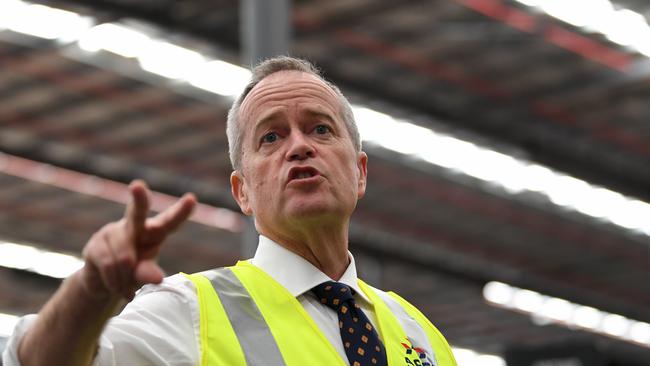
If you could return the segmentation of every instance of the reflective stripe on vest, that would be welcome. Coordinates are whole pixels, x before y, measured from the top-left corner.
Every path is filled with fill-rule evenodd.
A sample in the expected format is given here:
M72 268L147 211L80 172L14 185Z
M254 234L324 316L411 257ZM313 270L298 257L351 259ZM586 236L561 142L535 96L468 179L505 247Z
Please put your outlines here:
M262 365L285 365L282 356L274 340L269 328L257 306L249 296L241 296L248 292L229 268L222 268L203 274L209 279L221 302L236 335L246 360L246 364L251 366Z
M247 262L240 262L235 266L187 276L195 285L200 306L201 365L284 365L295 366L309 364L343 366L347 363L336 350L295 297L266 273ZM386 346L389 365L404 365L404 349L400 342L406 338L405 332L390 308L371 287L359 280L360 287L373 303L377 321L377 329ZM428 319L425 324L400 302L409 315L417 321L426 332L437 355L447 352L439 339L431 339ZM438 359L438 366L457 366L451 355L451 361ZM445 346L446 341L439 335Z
M197 297L199 306L200 336L201 366L224 365L245 365L246 363L244 355L240 346L233 328L220 300L211 283L204 274L193 274L191 275L183 274L194 283L197 293ZM221 347L211 346L213 345L218 345Z

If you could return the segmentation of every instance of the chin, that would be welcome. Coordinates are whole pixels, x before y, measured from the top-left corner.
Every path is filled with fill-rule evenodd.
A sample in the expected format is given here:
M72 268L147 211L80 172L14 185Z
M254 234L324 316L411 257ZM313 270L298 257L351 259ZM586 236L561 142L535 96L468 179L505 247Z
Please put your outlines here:
M328 202L318 201L313 201L309 202L304 202L296 203L288 207L287 214L295 220L308 219L316 219L320 218L324 219L328 217L340 217L345 212L340 205L334 205Z

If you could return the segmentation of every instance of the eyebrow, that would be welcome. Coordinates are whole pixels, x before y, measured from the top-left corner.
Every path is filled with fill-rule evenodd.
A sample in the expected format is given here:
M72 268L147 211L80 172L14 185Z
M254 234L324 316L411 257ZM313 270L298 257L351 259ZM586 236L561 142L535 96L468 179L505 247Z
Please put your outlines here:
M254 133L256 133L260 128L269 123L280 116L283 112L282 108L277 108L274 110L272 110L257 121L254 128ZM302 113L315 117L320 117L325 119L334 124L335 119L329 112L316 109L317 108L308 108Z
M282 109L280 108L274 108L276 109L270 111L269 113L264 115L263 118L262 118L255 122L255 125L253 131L253 136L257 135L258 131L265 125L271 122L277 118L282 114Z
M320 117L327 119L329 122L334 123L334 119L330 114L326 112L309 109L305 113L311 116Z

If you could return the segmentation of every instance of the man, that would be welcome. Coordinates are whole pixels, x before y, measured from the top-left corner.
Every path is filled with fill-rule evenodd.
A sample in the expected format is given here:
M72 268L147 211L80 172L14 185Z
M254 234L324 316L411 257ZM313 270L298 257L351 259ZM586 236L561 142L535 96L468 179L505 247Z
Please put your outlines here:
M66 280L37 316L23 318L10 342L4 359L7 365L115 365L285 365L456 365L445 339L420 312L398 296L372 288L357 279L354 260L348 249L349 220L366 187L367 155L361 151L361 143L349 103L336 87L325 82L309 62L282 56L256 66L251 82L230 110L227 129L233 172L231 176L232 194L244 214L254 216L256 228L260 235L259 246L254 258L233 267L191 275L180 274L164 279L155 257L163 240L189 216L196 201L192 194L184 195L176 204L153 218L147 218L148 202L146 185L138 180L130 185L132 199L122 220L105 226L90 239L83 252L86 266ZM125 299L133 301L115 318L109 319ZM133 300L135 289L146 284L158 284L145 286Z

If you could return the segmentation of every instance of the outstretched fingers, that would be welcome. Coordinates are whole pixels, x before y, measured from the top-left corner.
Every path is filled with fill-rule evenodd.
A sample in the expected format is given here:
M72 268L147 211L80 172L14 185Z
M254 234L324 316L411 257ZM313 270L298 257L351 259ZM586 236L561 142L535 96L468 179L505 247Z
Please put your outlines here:
M152 218L148 219L145 224L145 233L148 239L138 243L139 260L134 272L136 280L139 284L152 283L159 283L163 280L164 273L157 263L156 257L161 244L166 237L174 231L184 222L188 219L197 203L196 197L191 193L187 193L171 206Z
M191 193L186 193L176 202L174 204L150 219L146 223L146 229L156 233L160 240L161 240L168 235L173 232L190 217L197 203L196 197Z
M143 180L134 180L129 186L129 190L131 195L131 199L127 206L125 214L127 235L135 242L140 238L144 230L150 203L149 202L149 191Z

